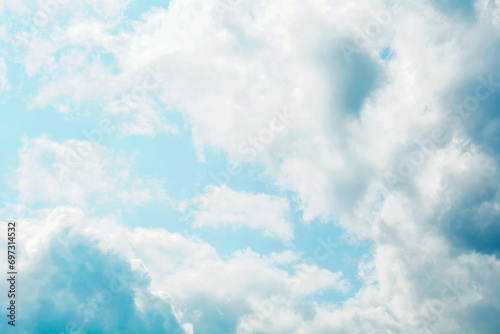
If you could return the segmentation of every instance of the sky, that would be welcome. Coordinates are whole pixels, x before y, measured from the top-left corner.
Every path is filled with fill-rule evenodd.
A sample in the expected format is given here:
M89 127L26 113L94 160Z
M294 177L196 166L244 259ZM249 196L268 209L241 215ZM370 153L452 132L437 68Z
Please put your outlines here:
M500 334L500 173L500 0L77 0L0 0L0 249L7 249L8 221L16 221L17 290L15 327L7 323L8 281L0 279L1 333L135 333L230 334L433 333ZM0 257L0 266L7 278L7 256Z

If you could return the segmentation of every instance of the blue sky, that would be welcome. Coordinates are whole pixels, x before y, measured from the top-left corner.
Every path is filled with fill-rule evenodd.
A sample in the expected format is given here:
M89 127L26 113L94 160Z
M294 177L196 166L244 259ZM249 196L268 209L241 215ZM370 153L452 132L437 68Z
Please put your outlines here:
M498 333L500 264L498 260L499 230L498 154L500 77L498 58L499 1L282 1L213 0L133 1L22 1L0 4L0 143L0 219L19 221L19 308L16 329L1 321L0 332L43 333Z

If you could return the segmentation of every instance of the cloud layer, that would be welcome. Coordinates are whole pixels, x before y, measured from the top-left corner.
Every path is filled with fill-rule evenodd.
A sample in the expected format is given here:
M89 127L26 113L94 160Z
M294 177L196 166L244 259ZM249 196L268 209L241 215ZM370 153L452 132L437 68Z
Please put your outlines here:
M24 332L63 331L67 323L76 324L85 332L115 330L200 333L496 333L500 330L499 254L500 236L499 154L500 116L500 0L452 1L367 1L291 0L219 1L174 0L165 8L152 8L135 21L124 20L128 1L112 1L104 5L93 1L71 2L53 15L57 23L28 38L17 59L36 88L31 97L30 106L41 110L51 105L63 116L71 120L87 117L82 105L96 103L91 113L111 120L118 138L153 137L161 147L163 137L189 133L199 161L208 163L215 151L240 166L259 166L259 182L265 179L272 191L241 191L235 184L239 173L222 184L205 188L219 194L204 202L204 197L170 200L157 179L132 173L130 153L122 155L90 140L53 140L45 136L24 137L12 187L18 195L1 213L20 216L24 246L25 286L35 292L26 298L26 319L32 319ZM123 206L157 201L176 205L192 214L190 224L200 229L250 228L283 242L284 251L262 254L246 247L224 258L213 245L194 236L161 229L124 227L114 216L94 217L91 208L109 200ZM338 226L354 241L370 243L369 254L358 260L359 289L338 303L328 299L328 293L348 293L353 286L340 271L323 268L318 251L311 259L295 249L304 236L297 234L295 220L307 226L326 224ZM131 279L122 290L105 299L114 276L104 269L121 271ZM101 314L77 310L87 303L108 303ZM8 87L5 67L0 57L0 91ZM2 5L0 11L9 10L23 16L24 6ZM28 206L38 201L47 203L40 212ZM186 128L173 125L180 114ZM65 168L79 158L80 165ZM337 256L326 247L328 258ZM78 14L68 14L72 7Z

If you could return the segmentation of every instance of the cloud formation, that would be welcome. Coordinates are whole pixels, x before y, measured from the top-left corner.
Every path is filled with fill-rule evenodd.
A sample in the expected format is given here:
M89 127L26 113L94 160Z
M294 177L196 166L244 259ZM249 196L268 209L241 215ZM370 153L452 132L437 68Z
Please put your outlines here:
M60 305L41 290L33 295L30 316L47 316L40 310L51 306L55 323L72 320L87 330L120 327L112 313L127 315L127 327L148 325L148 331L296 333L497 333L500 329L496 314L500 313L499 208L500 62L500 4L499 0L453 1L290 0L226 1L173 0L166 8L153 8L127 26L122 20L127 1L112 1L105 5L90 1L70 7L91 6L94 15L80 14L28 39L19 60L27 74L39 87L33 94L33 108L55 105L65 115L81 116L79 106L92 100L100 105L93 112L116 121L123 138L187 132L202 163L215 151L243 166L258 166L263 177L280 193L294 199L293 204L278 195L252 191L235 191L225 184L212 188L220 195L193 211L193 225L200 228L249 227L284 242L285 251L264 255L244 248L224 258L206 241L161 229L127 228L108 218L92 218L84 212L90 196L115 197L124 205L168 198L161 188L130 175L127 160L110 152L105 146L74 139L58 142L42 137L24 140L14 186L22 203L42 200L52 204L39 218L25 218L26 263L47 262L52 269L30 279L35 288L57 278L62 286L51 286L73 304ZM289 242L301 238L288 215L295 204L300 220L310 226L334 223L353 239L370 243L369 254L358 260L359 289L340 302L329 301L326 292L347 292L352 285L338 272L307 261ZM88 295L99 299L98 290L111 277L100 269L107 263L133 276L120 299L112 300L102 317L74 313L74 306ZM80 146L88 155L76 169L53 169ZM101 283L93 288L78 280L80 274ZM180 114L188 130L172 125L172 120ZM199 204L203 197L186 200L190 205ZM54 270L69 270L62 279ZM79 207L56 207L62 202ZM4 72L0 61L0 87ZM70 244L60 243L70 235Z
M194 226L199 228L209 226L216 228L225 227L231 227L235 228L245 226L255 229L263 230L263 235L280 239L284 242L290 242L293 238L293 227L291 219L289 205L287 199L263 194L254 194L243 192L237 192L224 185L220 187L210 187L206 193L195 199L188 210L192 211L191 214L194 222Z
M299 313L312 311L314 307L305 297L328 290L346 291L351 287L340 272L334 273L307 263L297 255L287 252L266 257L247 249L234 253L229 259L221 259L214 248L201 240L160 229L126 228L110 218L87 217L82 210L74 207L59 207L52 210L46 210L18 222L22 243L20 263L24 278L20 283L19 290L32 292L21 296L19 302L26 306L19 321L27 321L30 325L21 327L25 333L40 331L70 332L79 331L105 331L122 330L132 332L188 332L192 326L201 331L235 331L245 318L255 313L259 315L270 301L271 296L279 295L284 306L294 308ZM6 224L2 224L2 231L6 232Z
M19 152L20 164L16 172L17 179L15 187L19 193L20 200L24 202L39 200L55 203L67 203L87 207L88 201L92 200L98 203L117 200L126 205L132 204L139 205L152 201L165 201L169 199L161 187L161 182L157 180L134 178L130 177L131 163L128 159L113 153L95 141L70 139L60 143L43 136L35 139L23 138L23 146ZM94 194L97 198L91 198Z

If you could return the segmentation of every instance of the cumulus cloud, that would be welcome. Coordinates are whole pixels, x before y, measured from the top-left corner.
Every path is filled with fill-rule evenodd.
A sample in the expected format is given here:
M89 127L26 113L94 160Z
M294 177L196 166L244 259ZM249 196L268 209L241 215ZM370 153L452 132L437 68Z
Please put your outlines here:
M148 178L135 178L130 176L131 161L111 152L94 140L78 140L70 139L60 143L43 136L35 139L23 138L23 146L19 152L20 164L16 171L15 187L19 193L19 199L24 202L39 201L53 203L67 203L86 207L91 195L98 195L97 204L117 199L123 204L131 204L140 205L150 201L166 201L168 197L162 188L160 181Z
M32 291L20 296L22 305L26 305L20 319L39 319L22 328L25 332L45 331L138 330L145 333L182 332L181 327L196 331L234 332L247 315L264 312L261 308L270 303L272 296L280 295L278 307L289 307L299 313L314 313L314 305L305 298L327 290L347 291L350 286L340 272L334 273L305 262L298 255L276 254L271 257L262 256L250 250L238 251L229 258L221 259L214 248L201 240L160 229L126 228L110 218L87 217L82 210L72 207L59 207L55 209L31 213L29 217L18 221L19 238L22 242L19 262L25 277L19 284L18 291ZM7 223L3 222L1 229L5 234ZM287 270L278 268L287 263Z
M51 38L36 38L23 61L29 74L43 74L61 61L52 56L66 44L102 47L115 57L120 74L114 74L99 61L84 63L74 82L57 78L40 90L35 102L44 106L61 93L79 101L100 98L108 114L131 113L138 123L123 127L123 133L150 135L168 129L165 113L154 107L158 103L181 112L189 122L198 151L217 150L242 163L257 162L280 189L295 194L305 221L333 221L353 235L372 243L371 254L360 264L359 275L363 285L356 295L338 306L300 299L326 288L346 289L340 275L303 263L292 268L295 274L274 268L272 260L245 249L222 261L210 245L163 231L140 229L105 236L148 270L152 295L171 296L180 324L195 331L290 333L387 333L498 332L499 292L497 285L499 232L498 157L500 77L498 55L500 1L339 1L317 0L238 1L236 5L218 12L218 1L173 0L168 9L152 9L126 33L111 34L113 24L75 20L51 33ZM195 213L196 226L218 226L228 221L264 230L269 235L291 240L294 232L281 220L285 202L267 195L242 194L220 186L227 203L216 201ZM22 149L18 187L22 199L30 200L30 188L55 201L64 198L74 204L82 203L88 194L110 188L101 164L90 159L85 166L95 183L82 187L47 170L34 160L36 150ZM157 65L167 74L152 91L144 88L144 75ZM293 288L288 280L315 267L307 288ZM261 216L242 206L243 201L267 208L269 202L278 205ZM55 155L78 142L68 141L63 147L42 139L34 145L50 146ZM124 102L134 90L146 93L142 104ZM294 116L276 130L276 121L283 109ZM272 302L271 289L281 286L285 301ZM60 179L68 181L63 190L52 194ZM80 90L67 89L67 81L84 88ZM106 83L107 93L98 91Z
M231 227L235 228L243 226L247 226L254 229L262 230L265 236L277 238L285 242L290 242L293 238L293 228L291 218L289 205L287 199L263 194L255 194L235 191L226 186L210 187L207 192L199 197L194 199L190 204L189 210L195 227L202 227L209 226L214 228L227 227Z
M85 232L85 219L77 209L56 209L55 211L42 213L41 217L35 216L24 221L17 221L17 230L22 231L18 238L23 238L22 252L18 252L19 271L23 271L25 276L17 284L17 291L29 291L29 293L19 293L16 302L22 306L23 312L18 314L17 327L22 333L45 332L70 333L96 331L164 332L184 333L176 318L171 303L152 294L149 290L150 281L149 277L115 249L99 247L98 240L92 234L95 230ZM7 325L3 322L1 327L6 330ZM6 283L2 282L2 288L7 288ZM1 227L5 234L6 228Z
M7 70L4 58L0 58L0 92L1 92L9 88L10 86L8 80L7 74Z
M443 8L454 4L406 2L391 12L381 3L357 2L355 7L343 2L318 2L305 4L296 2L244 3L224 16L224 20L209 32L196 25L183 26L183 34L174 38L161 50L151 41L151 33L168 34L170 25L158 26L160 18L191 10L204 22L209 15L187 1L150 15L134 37L142 48L132 47L128 56L135 59L163 59L165 66L176 66L169 81L165 83L162 98L189 115L199 146L206 145L224 150L237 160L247 158L239 145L265 128L277 109L290 108L296 119L258 153L258 159L282 188L296 192L301 201L305 220L336 220L349 231L374 242L373 273L367 279L373 283L364 288L340 310L328 310L312 326L314 332L337 330L341 332L418 331L468 330L480 325L456 317L457 309L472 310L484 296L473 287L476 281L471 272L484 269L489 277L497 277L496 260L476 246L468 253L458 254L445 225L466 226L450 216L463 203L457 196L473 186L481 192L488 183L497 184L496 157L466 132L471 121L488 113L488 106L496 105L497 90L457 127L450 117L460 117L457 111L450 111L454 103L471 103L462 89L465 82L473 82L472 89L497 68L473 55L490 53L498 34L497 23L486 7L486 0L474 3L474 20L457 20L455 13L442 13ZM459 296L459 305L442 302L440 294L455 278L468 285L467 293ZM407 159L412 164L413 174L404 176L401 185L387 185L386 173L399 168ZM496 226L492 202L480 217L474 210L465 209L463 215ZM380 19L387 21L379 24L380 32L373 37L361 32ZM184 79L187 73L196 73L197 90ZM443 131L441 141L427 142L435 129ZM472 258L475 270L454 272ZM495 138L494 122L487 130L486 138ZM427 279L442 287L435 291L425 284ZM273 322L262 332L278 332ZM203 60L195 59L193 50L204 53ZM427 309L434 301L443 309ZM267 57L272 56L282 64L278 67ZM498 4L490 3L491 10L498 13ZM423 159L417 149L428 148ZM380 56L383 49L388 49L389 58ZM492 191L485 198L492 200L496 192ZM496 237L489 234L491 246ZM345 47L353 51L346 57ZM498 309L494 302L487 307ZM451 210L440 214L445 206ZM238 52L245 46L247 53ZM361 322L351 320L355 315ZM184 43L180 36L191 42Z

